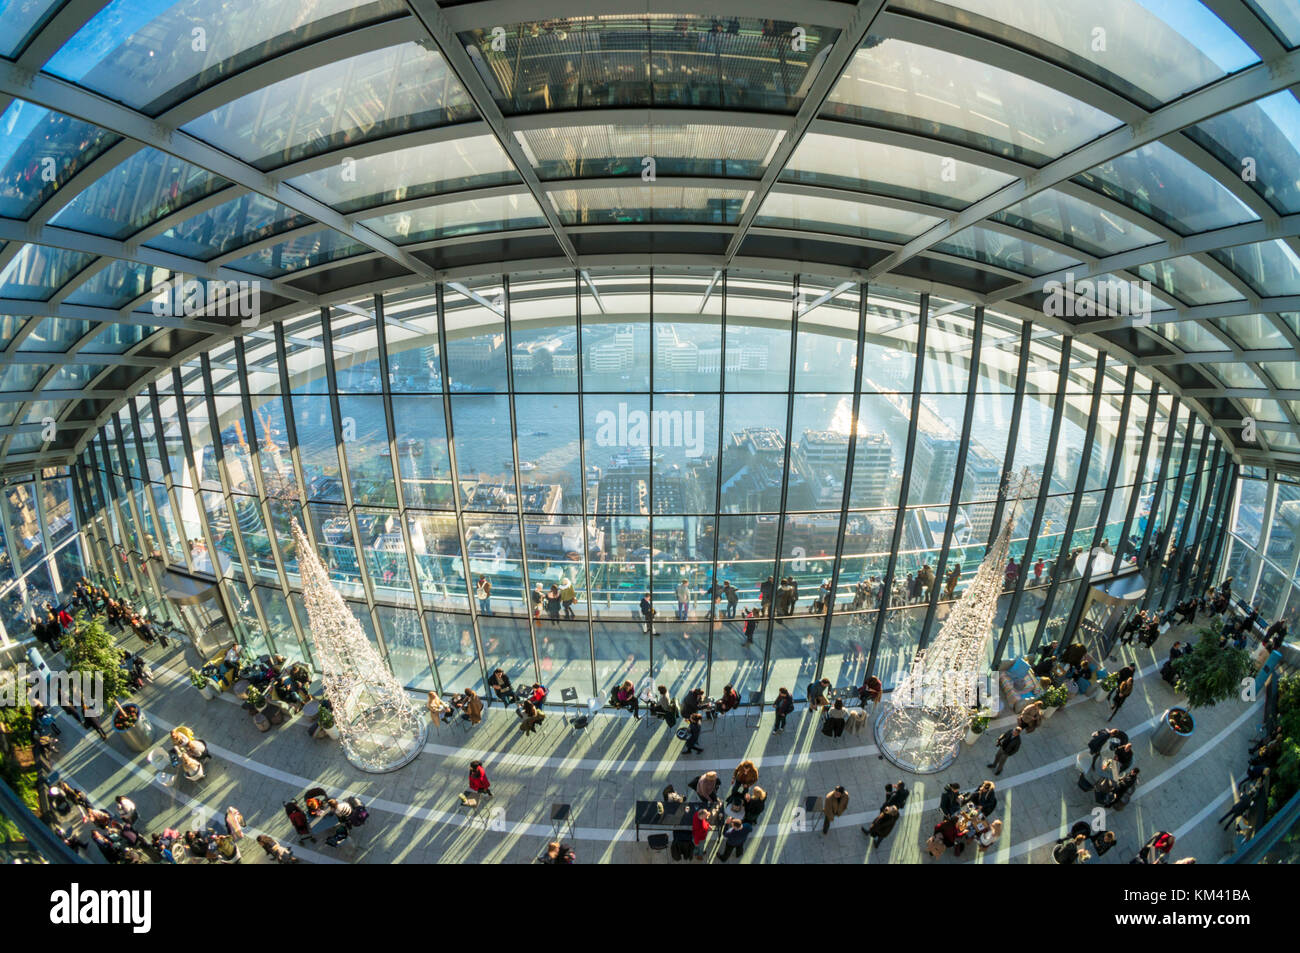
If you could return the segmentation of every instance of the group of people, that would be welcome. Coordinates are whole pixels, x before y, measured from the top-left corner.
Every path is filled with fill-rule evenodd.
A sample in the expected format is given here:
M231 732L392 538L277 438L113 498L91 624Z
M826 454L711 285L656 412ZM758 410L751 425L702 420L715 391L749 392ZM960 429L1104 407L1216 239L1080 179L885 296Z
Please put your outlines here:
M688 786L700 800L701 806L692 814L691 838L693 859L704 859L710 832L717 831L723 845L716 859L726 862L732 855L742 856L746 841L766 808L767 793L758 784L759 772L752 760L744 760L733 770L730 786L725 793L719 773L711 770L700 774L688 781ZM662 803L667 807L684 799L670 784L664 790Z

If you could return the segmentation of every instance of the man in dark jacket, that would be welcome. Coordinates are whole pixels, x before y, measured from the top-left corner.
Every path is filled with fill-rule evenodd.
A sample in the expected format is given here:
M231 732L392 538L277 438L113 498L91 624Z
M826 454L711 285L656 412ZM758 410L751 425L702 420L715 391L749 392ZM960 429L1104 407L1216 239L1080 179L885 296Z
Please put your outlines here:
M1095 769L1097 760L1105 748L1107 743L1113 741L1113 748L1128 742L1127 734L1118 729L1098 729L1090 738L1088 745L1088 750L1092 756L1091 768Z
M995 760L986 766L994 769L995 776L1000 775L1008 758L1019 751L1021 744L1021 728L1016 726L1001 735L996 742L997 753L995 755Z
M882 809L892 806L902 811L911 793L902 779L893 784L885 785L886 798L882 805Z
M733 851L740 858L743 854L743 846L752 829L752 824L743 821L738 818L730 818L723 833L724 847L717 859L724 861L730 857Z
M960 788L957 782L952 782L946 786L941 796L939 806L943 816L947 817L960 812L964 800L960 792Z
M877 847L892 831L899 817L899 808L891 804L886 804L874 819L869 826L864 826L860 829L865 834L872 837L872 846Z

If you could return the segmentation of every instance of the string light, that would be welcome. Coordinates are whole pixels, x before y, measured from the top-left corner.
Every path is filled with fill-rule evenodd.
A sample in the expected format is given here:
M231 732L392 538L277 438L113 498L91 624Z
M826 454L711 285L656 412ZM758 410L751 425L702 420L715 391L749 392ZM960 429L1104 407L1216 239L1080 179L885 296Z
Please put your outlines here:
M427 736L427 724L362 630L355 616L329 581L328 574L295 518L291 523L304 602L327 698L332 705L336 731L348 761L365 772L378 773L393 771L411 762L421 752Z
M987 645L1004 587L1004 568L1007 564L1012 532L1024 497L1034 491L1036 481L1027 467L1017 478L1007 474L1002 493L1008 504L1008 513L999 535L976 571L975 576L951 610L930 646L917 650L910 667L892 691L874 728L881 753L896 765L921 774L937 772L951 764L970 725L972 710L980 705L980 688L987 665Z

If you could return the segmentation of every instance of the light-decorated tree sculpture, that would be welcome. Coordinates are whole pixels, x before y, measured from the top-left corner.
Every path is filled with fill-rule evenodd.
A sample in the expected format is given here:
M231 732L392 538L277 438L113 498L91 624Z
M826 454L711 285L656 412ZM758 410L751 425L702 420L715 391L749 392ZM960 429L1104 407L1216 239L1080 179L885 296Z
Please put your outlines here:
M877 744L882 755L901 768L924 775L942 770L955 760L975 709L981 704L981 692L986 691L987 647L1001 596L1012 531L1024 496L1032 492L1037 482L1026 469L1018 477L1006 476L1002 489L1006 503L1006 520L971 582L950 611L932 642L916 652L910 667L894 687L875 722Z
M416 759L425 742L428 726L363 632L357 620L330 582L326 571L295 518L292 527L305 604L317 661L322 671L325 695L332 705L336 731L348 761L365 772L382 773L395 770Z

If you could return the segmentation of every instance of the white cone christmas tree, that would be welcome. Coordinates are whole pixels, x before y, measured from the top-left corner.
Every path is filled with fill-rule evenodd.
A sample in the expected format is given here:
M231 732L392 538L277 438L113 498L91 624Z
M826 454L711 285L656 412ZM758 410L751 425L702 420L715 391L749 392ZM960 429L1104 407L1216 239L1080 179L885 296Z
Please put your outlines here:
M990 699L988 694L981 695L987 663L987 649L1001 595L1013 528L1017 519L1022 498L1034 489L1035 478L1025 469L1017 480L1009 476L1003 488L1008 509L1001 531L978 568L974 578L952 608L929 647L918 650L909 669L897 683L876 725L876 736L882 754L898 766L923 774L941 770L953 761L970 724L973 708Z
M295 519L292 525L302 589L318 666L322 669L325 695L333 707L336 731L348 760L363 771L380 773L398 769L414 759L423 747L427 733L427 724L367 638L354 615L331 584L326 571Z

